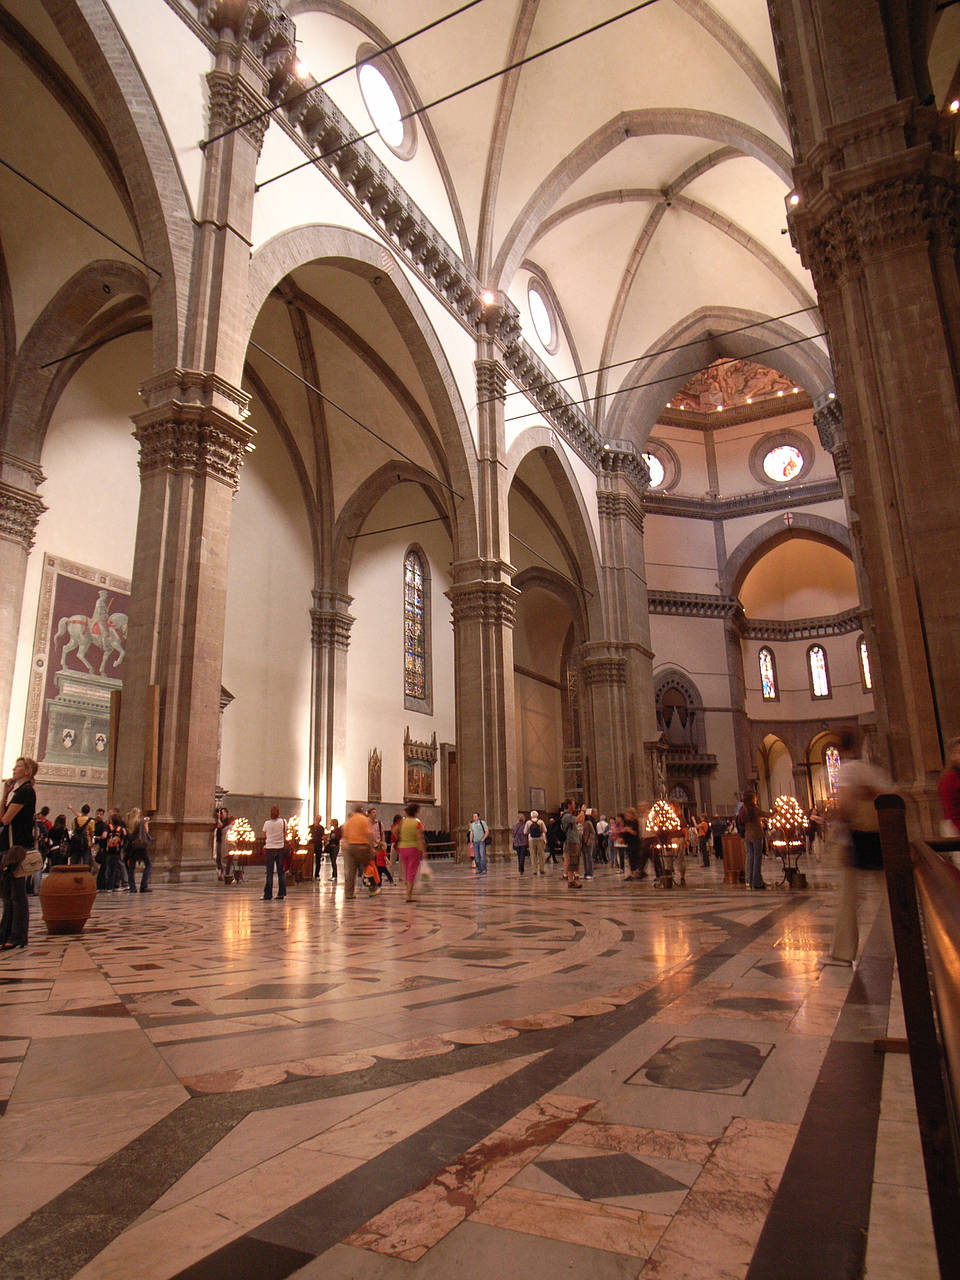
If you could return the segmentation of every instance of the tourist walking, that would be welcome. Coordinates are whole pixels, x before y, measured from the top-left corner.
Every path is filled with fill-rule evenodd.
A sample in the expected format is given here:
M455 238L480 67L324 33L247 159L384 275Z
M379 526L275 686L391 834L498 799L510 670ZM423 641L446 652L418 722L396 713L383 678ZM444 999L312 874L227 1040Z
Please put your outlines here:
M344 853L344 872L345 878L344 897L348 900L354 899L356 894L356 885L358 874L362 879L366 867L372 858L374 835L369 818L364 812L362 805L357 805L342 827L342 842L345 846ZM375 883L370 886L370 897L376 896L380 891L379 886Z
M426 852L424 830L418 816L420 806L416 802L412 802L404 808L404 817L399 821L396 844L405 882L405 901L412 901L416 879Z
M273 805L270 811L270 817L264 822L261 833L264 839L264 848L266 875L263 900L271 900L273 896L274 869L277 874L277 899L282 900L286 895L285 853L286 849L286 823L280 816L279 806Z
M476 869L476 873L478 876L487 874L487 865L486 846L489 830L486 823L480 816L478 812L474 812L472 818L469 829L469 839L472 846Z
M564 836L563 851L563 867L569 889L578 889L582 887L579 876L582 831L575 808L574 801L570 798L561 817L561 827Z
M333 820L327 833L326 848L331 870L331 881L335 883L338 879L337 868L337 861L341 845L342 835L342 828L338 821Z
M582 832L582 848L584 880L593 880L594 860L594 854L596 843L596 831L593 820L593 810L582 808L578 822Z
M514 825L512 831L512 842L517 857L519 874L523 876L528 849L527 821L523 813L519 812L517 821Z
M532 810L524 829L528 839L528 848L532 863L532 875L545 875L544 864L544 855L546 827L537 810Z

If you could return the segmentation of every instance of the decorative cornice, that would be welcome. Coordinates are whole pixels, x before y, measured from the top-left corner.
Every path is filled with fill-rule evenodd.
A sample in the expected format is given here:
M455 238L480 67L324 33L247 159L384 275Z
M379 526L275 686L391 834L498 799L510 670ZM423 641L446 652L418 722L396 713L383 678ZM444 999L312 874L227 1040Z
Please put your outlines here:
M255 116L270 105L261 97L238 75L219 70L212 70L207 75L209 90L209 130L211 135L215 135ZM244 125L240 132L252 142L259 156L269 122L269 116L263 116Z
M620 474L630 479L638 492L642 493L648 488L650 481L649 470L641 452L630 441L618 440L608 440L603 443L600 458L600 464L603 471L609 474Z
M590 419L533 351L524 340L518 338L506 347L503 354L503 360L513 379L542 414L587 461L596 468L600 466L602 454L602 438Z
M429 742L416 740L411 737L410 727L406 725L404 739L404 761L416 761L428 763L435 763L439 754L436 734L435 730Z
M851 634L862 629L862 612L858 607L833 615L796 620L779 620L749 619L745 621L744 634L749 639L784 641L804 640Z
M228 31L235 40L249 45L261 60L272 63L289 60L296 52L294 23L286 14L279 0L195 0L200 23L221 38Z
M584 686L589 687L617 685L627 685L627 659L609 656L603 657L584 657L581 661L579 671Z
M475 364L477 394L479 402L501 401L505 401L507 376L503 365L494 360L477 360Z
M501 582L477 581L455 584L445 593L452 603L452 620L455 627L463 623L477 621L488 624L513 627L515 621L516 603L522 593L510 584Z
M40 517L47 508L37 495L27 493L4 482L0 482L0 538L17 543L28 553L34 544L37 525Z
M597 493L598 514L601 520L624 521L630 524L642 535L643 531L643 512L640 502L621 492L613 492L601 489Z
M731 619L742 615L742 607L737 597L696 593L648 589L648 605L650 614L704 618Z
M700 752L694 747L687 748L675 746L670 746L666 753L666 766L668 774L674 777L679 776L695 777L708 774L718 767L718 761L716 755L704 752Z
M173 368L151 376L141 386L139 394L149 408L158 406L167 401L173 401L194 406L210 406L216 409L224 409L244 420L247 416L251 395L215 373L205 371Z
M310 609L311 625L311 644L314 649L333 649L348 650L351 630L355 618L342 610L332 610Z
M708 412L690 409L682 410L673 407L660 409L657 424L704 432L709 432L757 421L765 421L781 416L810 410L813 404L809 396L801 389L798 393L756 401L752 404L742 404Z
M836 479L832 479L729 498L706 496L697 498L648 492L644 496L643 508L647 515L665 515L688 518L718 520L759 513L791 509L841 498L842 491Z
M140 446L140 469L142 477L157 471L188 472L221 482L236 491L242 462L255 433L229 417L207 407L171 402L135 416L135 436Z

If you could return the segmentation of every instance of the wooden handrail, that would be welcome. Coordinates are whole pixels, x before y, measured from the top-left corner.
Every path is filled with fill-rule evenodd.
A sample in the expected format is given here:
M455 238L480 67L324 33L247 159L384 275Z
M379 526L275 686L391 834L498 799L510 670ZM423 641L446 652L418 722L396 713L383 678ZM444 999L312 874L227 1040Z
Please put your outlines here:
M960 1112L960 874L923 843L911 845L907 833L904 800L898 795L880 795L875 802L878 818L919 1125L941 1280L960 1280L960 1134L956 1120Z

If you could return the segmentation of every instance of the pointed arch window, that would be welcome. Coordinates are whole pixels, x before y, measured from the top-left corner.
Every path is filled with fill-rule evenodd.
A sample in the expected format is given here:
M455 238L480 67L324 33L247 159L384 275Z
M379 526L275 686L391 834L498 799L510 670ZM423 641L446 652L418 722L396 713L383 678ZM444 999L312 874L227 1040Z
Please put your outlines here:
M403 616L404 672L404 704L406 709L430 713L432 709L431 657L429 640L430 634L430 581L426 558L419 547L410 547L404 556L403 577L404 610Z
M811 695L814 699L829 698L831 693L826 651L821 645L812 645L807 652L807 661Z
M829 791L831 795L836 795L839 789L840 755L836 746L828 746L824 752L824 764L827 775Z
M758 659L760 672L762 697L764 701L777 701L779 696L775 658L772 650L768 647L762 647L759 652Z
M863 692L872 692L872 676L869 655L864 635L858 638L857 647L860 674Z

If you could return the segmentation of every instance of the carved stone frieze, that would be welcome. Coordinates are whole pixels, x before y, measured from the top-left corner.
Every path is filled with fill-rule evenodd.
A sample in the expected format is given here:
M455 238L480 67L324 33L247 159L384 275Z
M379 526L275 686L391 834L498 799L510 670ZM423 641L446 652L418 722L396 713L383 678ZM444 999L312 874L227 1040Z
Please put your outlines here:
M207 76L209 91L209 130L212 137L247 120L240 132L252 142L259 156L270 118L266 116L251 120L270 105L237 75L214 69Z
M140 446L140 471L143 476L155 471L190 472L225 483L235 491L238 486L240 468L254 435L253 431L226 417L201 408L174 403L136 416L134 435Z
M744 634L750 639L790 641L847 635L862 629L862 615L859 607L834 615L795 620L776 620L750 619L745 622Z
M604 490L599 490L597 494L598 513L601 520L620 521L625 521L631 525L642 535L644 530L643 518L643 512L638 501L623 493Z
M513 627L515 621L516 605L521 593L509 583L478 581L456 584L446 593L452 604L452 618L454 627L469 622Z
M342 610L311 609L310 613L311 623L311 644L314 649L329 648L348 650L351 630L355 617Z
M475 366L478 402L482 403L497 400L504 401L506 394L506 372L503 366L498 361L488 360L477 360Z
M731 596L661 590L648 590L648 607L651 614L705 618L733 619L743 612L738 598Z
M28 493L0 481L0 537L19 544L26 551L31 550L34 544L37 525L41 515L47 508L37 495Z

